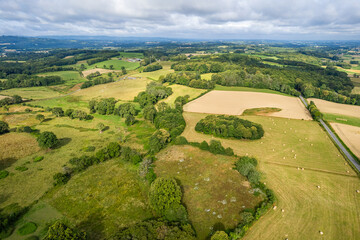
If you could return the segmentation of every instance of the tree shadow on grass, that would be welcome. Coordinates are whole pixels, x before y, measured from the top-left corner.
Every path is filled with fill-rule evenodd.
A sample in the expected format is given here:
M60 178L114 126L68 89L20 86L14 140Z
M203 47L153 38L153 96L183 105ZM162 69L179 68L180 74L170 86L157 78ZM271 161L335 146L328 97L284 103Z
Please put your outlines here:
M0 170L1 170L5 169L9 167L18 160L15 158L4 158L6 159L1 159L0 162Z
M40 123L44 123L52 120L55 118L46 118Z
M210 240L212 235L216 232L219 231L224 231L226 230L224 224L220 222L218 222L214 224L211 231L207 237L206 236L206 240Z
M72 140L71 138L61 138L60 140L59 138L59 142L54 148L54 149L58 149L70 143Z
M105 232L104 234L105 227L103 221L104 217L100 209L99 211L92 213L86 217L83 221L78 224L77 228L84 230L88 235L90 239L105 239Z

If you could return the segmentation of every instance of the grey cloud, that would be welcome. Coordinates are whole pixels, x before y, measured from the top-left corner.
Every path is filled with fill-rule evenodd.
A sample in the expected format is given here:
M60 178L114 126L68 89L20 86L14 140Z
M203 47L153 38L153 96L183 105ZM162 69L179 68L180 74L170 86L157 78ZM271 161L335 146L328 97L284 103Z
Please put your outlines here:
M191 0L168 1L162 0L89 0L85 1L65 0L0 0L0 34L29 35L61 35L65 34L78 35L97 34L123 36L152 36L175 37L246 38L255 36L266 36L270 38L278 36L299 38L303 35L318 36L322 35L331 38L358 38L360 25L360 0L354 0L301 0L292 1L284 0Z

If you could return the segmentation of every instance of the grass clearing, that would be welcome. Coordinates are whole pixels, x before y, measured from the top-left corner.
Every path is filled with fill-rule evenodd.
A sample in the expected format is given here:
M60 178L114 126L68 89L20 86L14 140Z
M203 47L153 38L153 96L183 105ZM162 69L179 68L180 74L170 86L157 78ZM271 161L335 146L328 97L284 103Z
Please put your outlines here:
M72 95L55 98L50 99L33 101L32 104L41 106L46 108L47 107L53 108L54 107L61 107L65 110L70 108L84 110L88 113L88 102L82 100L80 96L75 96L74 94Z
M0 94L8 95L9 96L18 95L26 99L43 99L61 96L61 93L55 91L49 87L41 86L43 87L39 87L19 88L14 88L0 91Z
M197 97L203 93L207 91L207 90L202 89L190 88L191 87L176 84L170 85L168 86L171 87L174 93L167 98L160 101L160 102L164 102L169 104L170 106L174 107L174 101L175 101L177 97L182 96L188 95L190 96L189 100L191 100Z
M239 213L245 209L252 208L261 201L261 197L255 197L252 193L246 178L233 169L236 158L232 157L217 155L199 149L191 146L171 146L160 152L157 156L158 160L155 163L155 171L158 176L167 177L175 177L181 184L184 190L183 201L187 208L189 214L189 218L193 225L197 233L199 239L205 239L211 231L211 228L216 224L223 224L226 229L235 227L240 220Z
M36 140L33 136L27 133L9 133L0 135L0 144L1 148L0 155L0 170L4 169L9 167L19 159L30 155L34 153L39 151L40 149ZM18 143L21 142L21 144Z
M206 74L201 74L201 79L206 80L211 80L212 76L214 73L204 73Z
M214 90L227 91L239 91L252 92L256 92L267 93L276 94L280 95L294 97L292 96L287 94L272 90L268 89L259 89L255 88L241 87L233 86L235 87L230 87L218 85L217 84Z
M65 83L66 86L72 86L79 83L86 81L86 79L80 76L79 72L75 71L59 71L57 72L51 72L41 73L37 75L40 76L60 76L63 80L67 81Z
M138 178L137 167L129 164L120 163L119 160L111 160L91 167L87 170L74 176L66 185L49 193L45 200L63 214L74 225L78 228L86 231L91 239L107 239L114 233L121 228L152 217L151 212L147 204L147 193L149 185Z
M353 117L344 115L337 114L323 113L323 117L326 121L338 123L350 125L360 127L360 118Z
M105 68L110 70L121 70L123 66L127 70L134 70L140 66L140 63L138 62L130 62L116 59L112 59L110 60L104 61L96 63L87 67L87 69L101 68ZM113 69L110 69L110 65L113 65ZM105 64L105 67L104 66Z
M220 140L224 147L232 147L236 154L254 156L259 160L259 169L263 174L263 180L270 189L274 190L277 200L277 210L271 210L253 225L244 239L315 239L319 237L319 231L323 231L328 239L355 239L360 238L360 231L358 227L360 223L360 211L358 207L360 203L360 197L356 190L360 188L360 180L339 152L327 135L319 126L317 122L259 116L248 116L243 118L263 125L265 132L264 138L255 141L241 140L221 139L199 133L194 130L196 123L208 114L183 113L187 124L183 136L190 141L199 141L215 139ZM316 188L321 185L321 189Z
M354 94L360 94L360 88L358 85L356 88L355 86L351 93Z
M159 62L163 67L164 68L156 71L150 72L145 72L137 73L130 76L134 77L147 78L155 81L159 80L160 76L164 75L164 76L170 73L173 73L174 71L175 70L171 69L171 62Z
M127 79L116 82L105 84L97 85L89 88L83 89L71 95L75 97L81 97L81 100L90 100L94 98L110 98L112 97L118 100L130 101L134 99L135 95L136 97L139 92L146 90L146 85L151 81L145 78L140 78L136 79Z

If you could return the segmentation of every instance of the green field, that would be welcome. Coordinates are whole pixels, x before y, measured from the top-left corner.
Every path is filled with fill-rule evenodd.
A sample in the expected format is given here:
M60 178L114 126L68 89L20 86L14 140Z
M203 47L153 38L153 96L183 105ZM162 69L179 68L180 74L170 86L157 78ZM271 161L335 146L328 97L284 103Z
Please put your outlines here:
M255 88L241 87L229 87L218 85L217 84L214 90L229 91L238 91L255 92L269 93L276 94L286 96L292 96L290 95L276 91L268 89L259 89Z
M259 168L263 175L262 181L275 192L277 199L277 209L270 211L251 227L244 239L314 239L321 238L319 231L323 232L328 239L360 239L360 211L358 207L360 203L360 194L356 193L356 189L360 189L360 180L349 166L327 135L320 127L317 122L258 116L241 117L262 125L266 133L262 139L254 141L246 141L223 139L219 139L225 147L232 147L237 155L248 155L256 157L259 162ZM183 134L189 141L198 141L216 139L211 136L195 132L194 128L196 123L207 114L185 113L186 128Z
M239 213L246 208L253 208L261 201L261 197L255 197L251 192L250 185L247 181L246 178L233 169L236 158L232 157L217 155L189 146L171 146L160 152L157 156L155 171L159 176L171 177L176 176L176 179L180 182L184 192L183 202L187 207L189 218L193 225L197 233L198 239L205 239L211 231L210 229L216 224L223 224L226 229L235 227L238 223L240 219Z
M51 72L41 73L37 75L40 76L59 76L64 80L66 81L64 85L74 85L78 83L86 81L86 79L80 76L79 72L75 71L61 71L57 72Z
M147 203L148 183L139 179L136 167L129 164L125 164L116 159L92 167L82 173L75 176L62 188L53 190L45 197L45 201L54 207L64 215L74 225L80 229L86 231L91 239L107 239L122 227L130 225L146 219L152 217L152 215Z
M87 66L87 69L92 69L96 68L96 65L99 68L103 68L110 69L110 65L113 65L113 69L116 70L121 70L122 67L125 67L126 70L134 70L140 66L140 63L138 62L131 62L120 60L115 59L111 59L111 60L104 61L93 64L94 65ZM103 66L105 65L106 67Z
M165 102L169 104L169 105L173 107L174 105L174 101L175 101L177 97L182 96L188 95L190 96L189 100L193 99L197 97L201 94L207 91L203 89L199 89L191 88L186 86L175 84L171 85L168 86L171 87L173 91L173 94L169 96L169 97L165 99L160 101L161 102Z
M18 95L22 97L22 98L29 99L43 99L61 96L62 94L56 91L55 91L49 87L41 86L43 87L18 88L14 88L0 91L0 94L9 95L7 96Z
M159 80L160 76L164 76L170 73L173 73L174 71L175 70L171 69L171 62L159 62L163 67L164 68L156 71L150 72L145 72L137 73L130 76L134 77L147 78L155 81Z
M337 114L323 113L324 119L330 122L334 122L339 123L350 125L360 127L360 119L355 117L344 115Z

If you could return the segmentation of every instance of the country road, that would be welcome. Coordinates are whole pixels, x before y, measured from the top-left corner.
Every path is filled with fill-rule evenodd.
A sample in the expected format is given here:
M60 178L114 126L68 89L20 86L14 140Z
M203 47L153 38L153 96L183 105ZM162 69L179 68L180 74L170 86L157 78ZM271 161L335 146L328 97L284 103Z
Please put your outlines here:
M349 152L340 141L338 138L332 131L325 123L322 119L320 119L320 123L325 129L328 133L335 143L344 154L352 163L355 168L360 172L360 165L357 161ZM308 106L308 105L304 98L300 95L299 97L306 107Z

